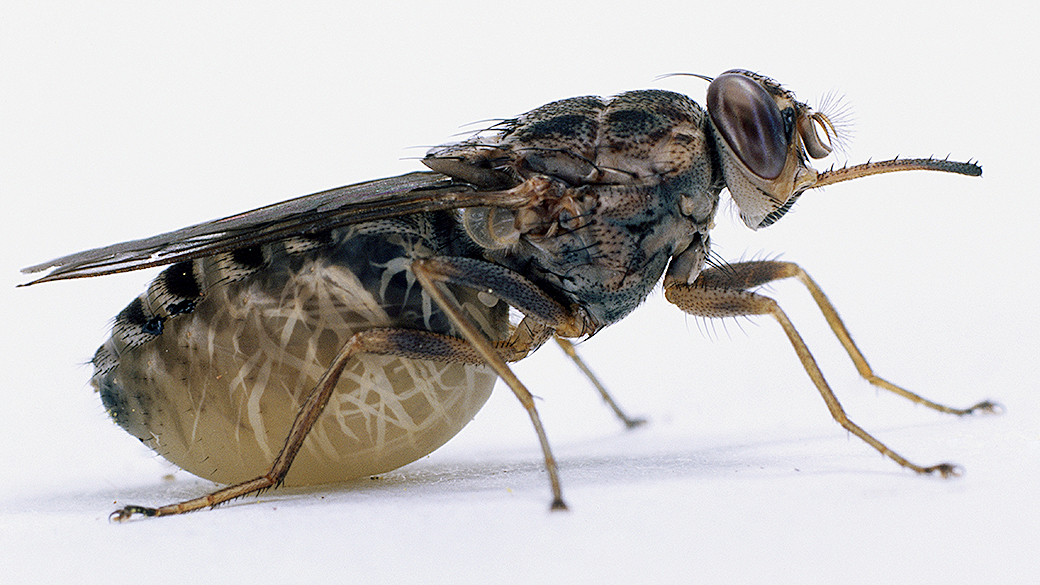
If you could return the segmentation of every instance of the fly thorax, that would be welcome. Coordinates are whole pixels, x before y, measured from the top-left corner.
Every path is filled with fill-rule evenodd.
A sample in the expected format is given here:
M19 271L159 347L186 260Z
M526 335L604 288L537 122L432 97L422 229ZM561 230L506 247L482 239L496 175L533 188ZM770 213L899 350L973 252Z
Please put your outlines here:
M659 279L672 255L687 246L696 230L692 222L681 213L680 193L662 186L600 185L566 190L560 199L516 211L514 222L520 235L516 244L488 254L488 258L521 272L545 289L556 292L559 300L568 306L579 305L601 326L615 322L635 308L649 293Z
M611 98L581 97L554 102L497 125L469 140L432 149L424 161L431 168L483 190L522 189L526 181L550 182L554 189L531 191L531 201L515 210L476 208L460 211L459 220L469 237L485 251L485 258L512 268L556 296L561 303L581 308L603 326L622 318L644 299L662 275L671 257L684 251L711 225L722 183L710 145L710 122L704 109L686 96L666 91L644 90L624 93Z

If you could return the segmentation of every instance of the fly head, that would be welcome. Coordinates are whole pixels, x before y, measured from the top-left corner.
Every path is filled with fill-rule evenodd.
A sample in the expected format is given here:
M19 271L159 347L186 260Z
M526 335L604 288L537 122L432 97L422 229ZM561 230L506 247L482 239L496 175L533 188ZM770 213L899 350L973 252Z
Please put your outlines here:
M740 211L740 216L747 226L756 230L770 225L782 217L805 190L877 173L905 170L936 170L971 175L981 175L981 168L972 163L959 163L934 159L899 159L853 166L820 173L809 165L809 159L821 159L829 155L837 135L836 127L826 115L797 100L794 94L770 78L744 70L730 70L713 79L705 77L710 83L707 93L707 109L725 183Z

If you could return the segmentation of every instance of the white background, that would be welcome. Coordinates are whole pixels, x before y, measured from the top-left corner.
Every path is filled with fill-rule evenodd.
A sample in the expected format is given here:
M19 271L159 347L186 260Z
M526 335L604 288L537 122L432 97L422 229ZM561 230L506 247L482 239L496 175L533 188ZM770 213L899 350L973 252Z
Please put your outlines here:
M0 280L4 380L0 416L0 567L4 582L155 583L276 581L550 583L607 582L1036 583L1040 545L1040 400L1037 393L1038 161L1036 8L1024 2L864 2L738 6L734 1L594 4L458 2L442 7L426 2L364 10L255 2L235 10L188 1L168 4L9 2L0 11L0 173L4 218ZM714 75L738 66L775 77L812 104L834 91L855 109L848 152L817 165L930 155L982 161L983 179L928 173L889 174L808 193L778 225L752 233L730 211L720 214L713 241L723 257L780 257L802 263L826 289L878 373L942 402L963 406L988 397L1004 403L1005 416L954 419L882 394L860 380L802 288L785 282L770 288L801 329L852 418L914 462L959 462L967 473L954 481L916 476L885 459L834 424L776 324L766 319L708 322L686 317L656 293L632 316L583 345L584 354L629 410L652 420L644 430L624 432L556 348L547 347L515 368L535 394L558 457L570 513L550 514L540 455L526 416L504 387L458 437L432 456L394 473L344 486L267 493L214 511L115 526L106 517L117 505L163 503L204 493L212 486L167 466L110 422L88 384L89 360L111 321L157 271L15 289L21 267L69 252L162 232L318 190L414 170L426 148L449 140L467 123L515 115L554 99L651 87L683 91L703 103L705 84L694 78L654 78L677 70Z

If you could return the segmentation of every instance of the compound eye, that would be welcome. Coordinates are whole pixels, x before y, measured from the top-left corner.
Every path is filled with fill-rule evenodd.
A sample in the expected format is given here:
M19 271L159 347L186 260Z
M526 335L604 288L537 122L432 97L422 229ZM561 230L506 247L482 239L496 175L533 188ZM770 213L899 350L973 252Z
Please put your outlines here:
M758 82L741 74L725 73L716 78L709 86L707 94L708 110L714 124L729 147L749 170L762 179L771 180L780 175L786 163L789 140L782 115L774 100Z

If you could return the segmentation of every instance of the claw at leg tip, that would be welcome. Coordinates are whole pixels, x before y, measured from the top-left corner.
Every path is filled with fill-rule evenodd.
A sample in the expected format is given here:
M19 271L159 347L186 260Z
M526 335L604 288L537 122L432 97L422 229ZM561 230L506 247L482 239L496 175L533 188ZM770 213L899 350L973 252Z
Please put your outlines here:
M130 520L136 513L146 517L157 516L157 510L153 508L149 508L140 506L127 506L109 515L109 521L121 523Z
M569 509L565 502L561 499L554 499L551 505L550 510L551 512L564 511L569 511Z
M925 469L924 471L930 474L937 471L943 478L961 477L964 473L964 468L958 465L950 463L943 463Z
M635 419L629 419L625 421L625 425L627 429L631 429L638 428L643 426L647 423L647 419L641 418L637 418Z
M999 415L1004 413L1005 409L1003 405L993 401L987 400L970 407L969 412L974 413L978 412L984 414L992 414Z

